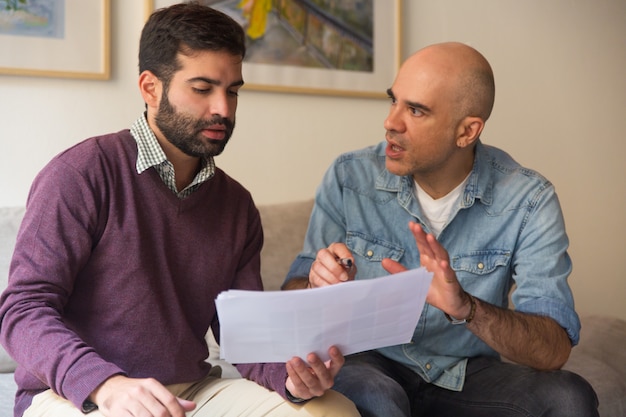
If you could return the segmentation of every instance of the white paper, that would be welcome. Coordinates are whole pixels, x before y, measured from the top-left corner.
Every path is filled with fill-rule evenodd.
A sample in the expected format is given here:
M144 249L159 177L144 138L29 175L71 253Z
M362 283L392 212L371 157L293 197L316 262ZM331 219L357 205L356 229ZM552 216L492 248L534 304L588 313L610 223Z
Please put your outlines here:
M217 295L216 304L221 328L220 335L220 356L230 363L252 363L285 362L295 356L305 359L309 353L315 353L323 360L328 360L328 348L334 345L345 355L382 347L406 343L410 341L423 309L432 274L423 268L419 268L375 279L353 281L314 289L282 291L255 291L229 290Z

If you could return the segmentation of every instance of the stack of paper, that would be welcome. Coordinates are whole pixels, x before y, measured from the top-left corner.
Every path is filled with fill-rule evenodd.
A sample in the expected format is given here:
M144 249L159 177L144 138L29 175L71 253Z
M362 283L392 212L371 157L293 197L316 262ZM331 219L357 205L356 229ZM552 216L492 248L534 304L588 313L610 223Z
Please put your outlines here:
M307 354L314 352L323 360L328 360L328 348L334 345L338 347L344 355L382 347L410 342L423 308L433 274L423 268L419 268L375 279L353 281L314 289L283 291L252 291L232 290L220 293L216 300L217 311L221 326L220 339L221 357L230 363L285 362L295 356L305 359Z

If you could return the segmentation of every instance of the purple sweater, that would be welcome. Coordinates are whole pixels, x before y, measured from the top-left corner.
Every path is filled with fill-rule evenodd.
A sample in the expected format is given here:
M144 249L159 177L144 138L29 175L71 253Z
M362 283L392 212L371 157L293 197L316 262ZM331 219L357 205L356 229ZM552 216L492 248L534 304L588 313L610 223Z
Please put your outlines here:
M98 385L114 374L155 378L165 385L197 380L209 373L208 350L204 337L210 325L218 338L219 328L214 300L221 291L231 288L261 290L260 258L263 236L259 214L248 191L221 170L186 199L179 199L168 189L153 168L139 175L136 171L137 146L127 129L118 133L89 139L58 155L42 170L33 183L10 269L9 284L0 301L1 342L19 364L15 376L18 386L15 416L21 416L34 395L50 387L78 407ZM243 375L285 396L286 369L284 364L251 364L237 366Z

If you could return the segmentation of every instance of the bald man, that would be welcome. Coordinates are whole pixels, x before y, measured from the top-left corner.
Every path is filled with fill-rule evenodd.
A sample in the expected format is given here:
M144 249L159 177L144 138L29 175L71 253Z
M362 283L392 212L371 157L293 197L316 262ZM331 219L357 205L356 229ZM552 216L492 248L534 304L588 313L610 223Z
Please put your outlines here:
M375 146L341 155L327 171L318 190L302 253L296 256L282 289L314 287L337 284L354 279L368 279L422 266L434 273L426 305L410 343L348 356L332 388L351 398L363 416L465 416L538 416L597 417L597 398L591 386L580 376L560 369L579 340L580 323L567 280L572 268L562 211L553 185L538 172L520 166L506 152L482 143L480 137L493 108L495 89L492 68L477 50L461 43L445 43L428 46L406 59L388 93L392 105L384 123L387 139ZM347 269L336 261L343 258L352 259L354 267Z

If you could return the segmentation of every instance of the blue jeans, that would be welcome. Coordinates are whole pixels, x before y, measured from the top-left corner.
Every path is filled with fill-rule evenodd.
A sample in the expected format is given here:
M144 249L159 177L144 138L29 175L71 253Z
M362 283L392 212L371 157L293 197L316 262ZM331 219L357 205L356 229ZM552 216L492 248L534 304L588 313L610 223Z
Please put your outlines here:
M345 395L355 403L362 417L541 417L598 417L598 400L593 388L582 377L567 371L538 371L528 367L502 362L498 358L482 357L469 359L464 387L461 392L450 391L426 382L410 369L374 351L347 356L345 365L336 377L333 389Z

